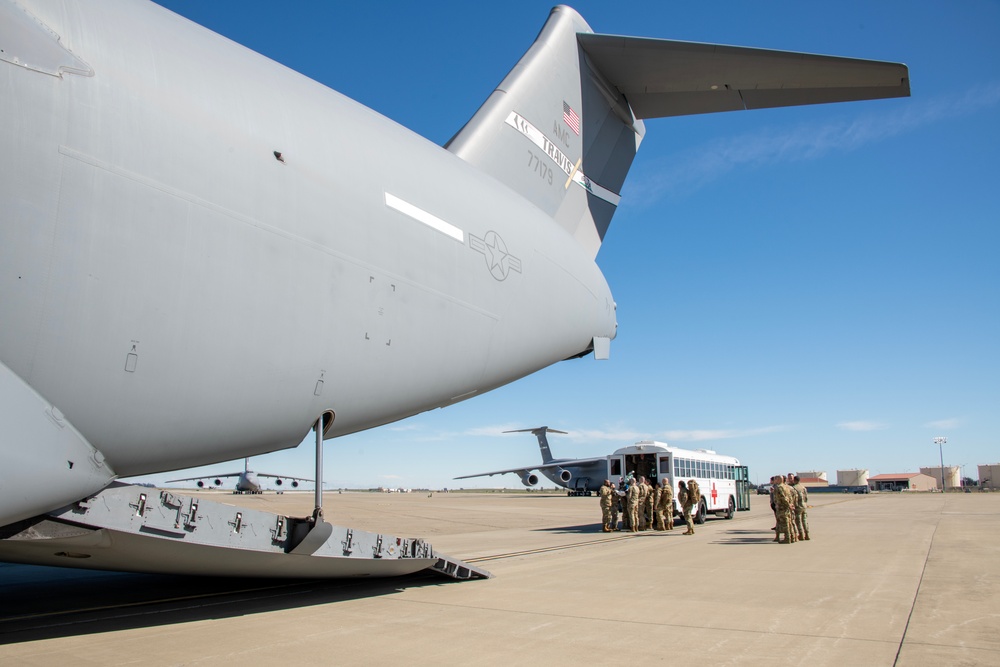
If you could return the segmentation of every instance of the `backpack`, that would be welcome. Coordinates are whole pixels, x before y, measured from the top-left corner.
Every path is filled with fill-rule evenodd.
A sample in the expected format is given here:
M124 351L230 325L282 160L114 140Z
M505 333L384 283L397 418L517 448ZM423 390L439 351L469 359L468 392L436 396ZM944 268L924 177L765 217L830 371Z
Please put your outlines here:
M688 489L690 500L691 505L697 505L701 498L700 490L697 482L691 480L688 485Z

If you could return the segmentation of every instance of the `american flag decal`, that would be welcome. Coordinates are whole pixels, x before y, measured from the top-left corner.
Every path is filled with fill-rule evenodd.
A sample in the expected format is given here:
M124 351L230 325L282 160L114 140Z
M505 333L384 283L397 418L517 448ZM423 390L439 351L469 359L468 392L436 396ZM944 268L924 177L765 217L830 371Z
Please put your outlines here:
M577 136L580 134L580 119L576 112L564 100L563 105L563 120Z

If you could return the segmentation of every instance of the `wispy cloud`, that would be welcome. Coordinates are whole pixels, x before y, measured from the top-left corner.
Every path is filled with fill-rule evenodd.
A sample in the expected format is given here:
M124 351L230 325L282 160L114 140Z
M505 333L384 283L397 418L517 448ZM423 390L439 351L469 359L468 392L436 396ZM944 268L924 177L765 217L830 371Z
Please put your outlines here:
M587 441L615 441L625 443L630 443L638 440L647 439L651 437L648 432L642 432L624 427L616 427L608 429L589 429L575 430L570 433L570 437L576 440Z
M642 440L657 440L671 442L696 442L750 437L792 430L790 425L777 425L738 429L674 429L656 432L643 431L624 425L606 428L584 429L575 429L560 437L572 440L579 443L602 442L613 442L623 446ZM447 440L464 437L490 437L523 435L503 432L526 428L522 425L504 424L469 428L461 432L439 433L433 435L434 439Z
M962 419L958 418L950 418L944 419L927 422L922 426L925 428L940 430L949 429L954 429L959 428L962 424Z
M883 423L867 420L861 420L857 421L843 422L837 424L837 427L843 430L859 432L863 432L881 430L888 428L888 425Z
M527 428L522 425L507 423L508 424L490 425L479 427L469 428L457 435L471 437L496 437L513 435L506 432Z
M669 441L687 441L694 442L751 437L773 433L788 431L792 427L785 425L776 425L763 427L742 429L718 429L672 430L663 432L659 435Z
M788 127L769 127L754 133L714 140L672 156L670 165L637 178L624 194L626 200L639 207L649 206L665 195L677 192L689 192L719 178L735 168L817 159L834 151L846 152L941 121L957 119L1000 104L1000 82L993 82L962 94L943 96L922 101L913 100L889 113L870 113L852 118L819 124L809 123Z
M588 429L575 431L570 434L574 439L590 441L598 440L628 443L646 439L664 440L668 442L694 442L740 438L790 430L791 426L781 425L740 429L675 429L651 433L623 427L603 430L599 429Z

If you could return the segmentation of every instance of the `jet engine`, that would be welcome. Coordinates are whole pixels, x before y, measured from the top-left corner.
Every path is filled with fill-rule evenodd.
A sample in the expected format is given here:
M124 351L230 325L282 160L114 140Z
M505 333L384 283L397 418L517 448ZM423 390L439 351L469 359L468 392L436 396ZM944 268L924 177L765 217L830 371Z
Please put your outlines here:
M527 487L535 486L539 482L537 474L531 473L524 473L521 477L522 484Z
M275 479L275 483L278 487L279 486L283 485L283 480L279 478L277 478Z
M204 488L205 484L203 480L198 480L196 484L198 488Z
M297 480L293 480L291 481L291 485L293 488L297 488L299 485L298 481Z
M572 478L572 473L568 470L559 468L555 471L558 478L563 484L568 484Z
M215 479L214 481L214 485L217 486L217 487L222 485L222 483L221 479Z

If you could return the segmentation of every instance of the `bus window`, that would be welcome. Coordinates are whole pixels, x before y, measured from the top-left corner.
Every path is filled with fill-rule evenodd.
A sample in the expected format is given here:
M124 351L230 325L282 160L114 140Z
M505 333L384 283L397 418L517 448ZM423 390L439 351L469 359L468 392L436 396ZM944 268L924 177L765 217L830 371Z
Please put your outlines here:
M611 459L611 472L610 474L614 477L622 477L621 468L621 459L617 458Z
M664 476L669 475L669 456L665 456L660 459L659 470L660 474Z

